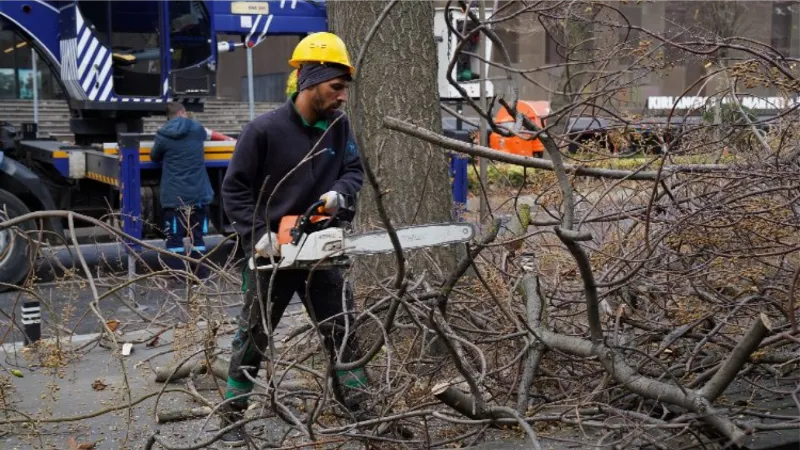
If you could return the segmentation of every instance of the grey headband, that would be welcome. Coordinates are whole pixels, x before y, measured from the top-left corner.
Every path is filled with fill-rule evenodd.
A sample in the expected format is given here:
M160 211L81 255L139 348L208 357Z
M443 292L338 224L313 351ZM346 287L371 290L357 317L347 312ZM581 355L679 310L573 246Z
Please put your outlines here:
M301 66L297 76L297 90L300 91L332 79L340 77L345 77L350 78L350 74L349 69L345 66L334 64L307 63Z

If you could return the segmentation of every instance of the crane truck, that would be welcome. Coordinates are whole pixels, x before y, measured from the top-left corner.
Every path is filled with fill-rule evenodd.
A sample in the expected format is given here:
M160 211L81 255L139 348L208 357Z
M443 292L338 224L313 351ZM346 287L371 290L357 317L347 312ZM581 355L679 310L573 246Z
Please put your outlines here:
M70 109L69 125L75 141L68 143L38 136L36 124L22 124L21 132L7 124L0 129L0 220L21 216L31 211L70 210L103 220L110 217L122 223L122 231L136 238L161 237L158 198L160 166L149 158L153 137L143 133L143 118L165 114L165 102L178 100L190 111L202 111L206 99L215 97L218 55L222 52L252 49L270 35L303 35L328 29L325 1L308 0L232 1L147 0L81 1L3 0L0 4L0 24L15 31L56 75ZM466 19L462 10L437 8L434 31L439 47L439 84L441 101L455 100L462 94L449 83L445 72L458 41L453 29L463 29ZM8 229L0 230L0 289L20 283L30 271L29 242ZM206 164L215 192L220 192L221 183L236 142L212 139L205 143ZM477 74L480 57L460 58L451 72L470 97L480 96ZM467 195L466 159L453 154L451 165L456 216L464 210ZM23 223L20 228L27 230L43 227L47 242L64 243L66 219L52 218L42 223ZM231 232L218 195L210 207L210 232L225 233ZM222 34L240 37L239 42L217 40ZM491 59L492 48L489 40L484 57ZM492 81L486 81L487 94L493 95Z
M70 113L69 124L75 141L69 143L39 137L35 124L22 124L21 131L7 124L0 129L0 206L3 219L17 217L32 211L69 210L103 219L113 210L126 233L138 238L159 235L158 181L161 167L148 159L153 136L144 134L143 118L165 114L165 102L179 101L190 111L202 111L206 99L215 97L218 53L254 47L269 35L303 35L328 29L325 7L317 2L296 0L264 1L76 1L0 1L0 21L5 29L12 29L37 53L37 59L50 67L65 94ZM0 231L0 283L18 285L30 273L29 242L8 229ZM206 143L206 165L216 192L220 191L221 181L236 142L211 140ZM42 222L47 241L64 243L66 220L54 218ZM230 229L218 196L211 208L211 226L220 233ZM240 42L217 41L220 34L239 36ZM41 224L25 223L20 227L30 231Z

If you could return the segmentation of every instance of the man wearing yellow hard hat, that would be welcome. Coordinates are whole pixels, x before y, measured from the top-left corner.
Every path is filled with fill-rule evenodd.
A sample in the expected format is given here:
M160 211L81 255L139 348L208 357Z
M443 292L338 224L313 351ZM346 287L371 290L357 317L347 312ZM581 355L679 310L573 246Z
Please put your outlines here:
M289 64L297 70L297 89L282 106L259 116L245 126L238 140L221 189L225 211L242 241L247 258L254 254L259 258L279 257L278 236L280 220L285 216L301 215L318 200L323 200L326 214L351 222L355 213L355 200L363 184L363 168L348 119L340 109L347 100L349 85L355 72L343 41L333 33L322 32L308 35L296 46ZM270 271L253 272L245 268L245 303L239 318L239 328L233 340L226 395L227 407L223 409L222 428L241 420L251 391L270 338L262 327L261 310L271 310L271 330L275 329L285 309L295 293L302 298L306 308L320 322L328 355L334 359L344 340L343 291L349 315L354 311L352 291L338 270L280 270L274 277L270 302L258 298L257 292L267 293L272 275ZM367 383L364 368L337 373L333 383L335 399L357 414L359 403L356 392ZM350 333L341 358L343 362L357 361L362 355L356 338ZM222 441L231 444L244 442L243 429L235 428L221 437ZM310 298L306 298L306 279L309 285ZM352 315L349 320L351 330L355 322Z

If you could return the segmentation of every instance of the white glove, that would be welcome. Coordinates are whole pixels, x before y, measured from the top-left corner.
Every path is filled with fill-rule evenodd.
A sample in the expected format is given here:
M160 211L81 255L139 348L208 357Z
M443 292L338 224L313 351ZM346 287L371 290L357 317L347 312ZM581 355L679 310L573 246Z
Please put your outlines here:
M344 206L344 197L342 194L335 191L330 191L323 194L320 198L320 200L324 200L325 202L324 208L326 213L330 213L334 212L338 208Z
M269 232L264 234L256 244L255 250L258 255L265 258L269 258L270 256L279 257L280 253L280 248L278 243L277 234L273 232Z

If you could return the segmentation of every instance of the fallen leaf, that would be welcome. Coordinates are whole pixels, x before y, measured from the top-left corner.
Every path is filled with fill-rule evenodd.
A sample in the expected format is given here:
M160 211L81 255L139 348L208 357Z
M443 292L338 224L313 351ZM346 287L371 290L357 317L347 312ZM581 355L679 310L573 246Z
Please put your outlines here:
M102 379L95 379L92 384L92 388L95 390L104 390L107 386L103 381Z
M78 443L74 437L70 436L67 440L68 450L89 450L94 449L96 443Z
M109 320L106 322L108 329L112 331L113 332L115 331L120 323L120 321L113 319L111 320Z

